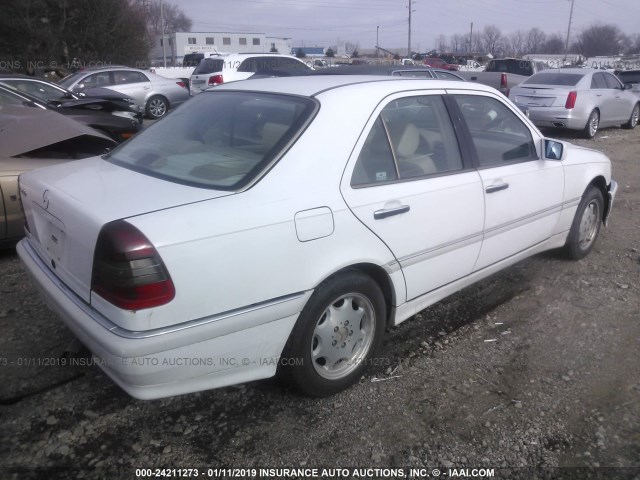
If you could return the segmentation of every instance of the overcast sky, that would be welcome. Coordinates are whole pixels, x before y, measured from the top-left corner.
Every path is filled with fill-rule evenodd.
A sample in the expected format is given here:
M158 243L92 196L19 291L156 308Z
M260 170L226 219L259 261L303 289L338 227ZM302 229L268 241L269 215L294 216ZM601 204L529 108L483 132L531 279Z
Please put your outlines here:
M379 42L381 47L394 48L407 47L408 13L408 0L174 0L193 21L192 31L264 33L270 36L292 38L295 46L331 46L343 41L358 42L361 48L372 48L376 42L376 27L379 26ZM521 29L539 28L547 33L561 33L565 38L572 0L412 0L412 48L422 52L433 49L439 34L469 33L471 21L475 31L480 31L485 25L494 24L505 34ZM627 33L640 33L640 0L575 0L572 28L572 37L585 27L597 22L614 24Z

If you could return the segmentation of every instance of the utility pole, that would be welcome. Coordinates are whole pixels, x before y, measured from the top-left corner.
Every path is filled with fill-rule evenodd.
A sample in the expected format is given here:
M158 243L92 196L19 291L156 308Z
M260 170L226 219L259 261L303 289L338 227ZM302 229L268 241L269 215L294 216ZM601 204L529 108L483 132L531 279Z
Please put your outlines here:
M377 26L376 29L376 57L379 57L379 53L380 53L378 46L379 48L379 26Z
M572 18L574 7L574 0L571 0L571 7L569 20L567 34L565 48L565 59L563 60L566 60L568 54L569 46L570 32L571 28Z
M412 7L412 0L409 0L408 7L409 12L408 17L408 48L407 57L411 59L411 27Z
M473 22L471 22L470 36L469 39L469 53L472 54L473 52Z
M161 41L163 49L163 67L165 68L167 67L166 54L166 48L164 22L163 6L163 2L164 1L160 0L160 4L161 24L161 29L162 41Z

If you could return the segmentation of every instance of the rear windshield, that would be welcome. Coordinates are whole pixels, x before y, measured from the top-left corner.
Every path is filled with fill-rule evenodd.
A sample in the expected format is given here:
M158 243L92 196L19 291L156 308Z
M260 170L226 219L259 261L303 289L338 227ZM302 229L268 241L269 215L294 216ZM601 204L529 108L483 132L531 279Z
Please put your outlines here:
M533 67L531 62L529 61L513 59L506 59L502 60L493 60L487 65L486 71L491 72L500 72L516 74L525 76L529 76L533 74Z
M219 58L208 58L202 60L194 70L193 74L208 74L216 72L222 71L224 63L224 60Z
M197 102L188 102L160 121L143 131L108 155L107 160L139 172L179 183L200 187L224 190L236 190L245 186L264 172L293 138L298 135L316 110L316 102L310 99L286 95L229 91L218 91L199 94Z
M623 83L640 83L640 71L631 71L627 72L621 72L617 75Z
M575 86L584 76L584 74L573 74L556 72L550 73L539 73L532 76L523 82L523 84L551 85L566 86Z

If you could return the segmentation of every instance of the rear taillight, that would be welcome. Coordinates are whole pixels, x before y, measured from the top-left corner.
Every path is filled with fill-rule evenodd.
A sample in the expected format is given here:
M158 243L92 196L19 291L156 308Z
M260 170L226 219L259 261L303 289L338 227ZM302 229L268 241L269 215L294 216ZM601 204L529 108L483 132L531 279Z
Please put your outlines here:
M122 220L107 223L100 231L95 250L92 277L92 290L109 302L120 308L128 310L138 310L160 306L169 302L175 297L175 288L167 270L155 247L136 227Z
M224 82L223 77L222 75L214 75L210 77L209 76L208 85L213 86L219 85L223 83Z
M506 95L508 95L507 82L507 75L506 73L502 73L500 79L500 91Z
M179 86L183 88L187 88L187 87L186 83L181 81L177 81L176 84Z
M566 109L574 109L577 98L577 93L576 91L572 91L568 94L565 106Z

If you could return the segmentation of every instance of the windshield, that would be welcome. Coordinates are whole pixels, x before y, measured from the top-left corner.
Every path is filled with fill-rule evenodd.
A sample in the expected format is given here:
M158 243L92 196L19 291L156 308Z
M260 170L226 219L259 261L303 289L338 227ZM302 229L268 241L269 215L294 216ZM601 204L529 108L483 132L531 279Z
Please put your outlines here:
M234 190L242 188L264 172L293 138L299 133L316 110L316 102L310 99L285 95L229 91L205 92L198 96L198 100L189 102L115 150L107 157L109 161L145 174L188 185L225 190Z
M584 76L584 74L574 74L555 72L545 73L539 73L532 76L523 82L523 84L549 85L562 86L575 86Z

